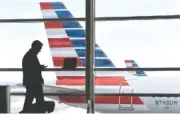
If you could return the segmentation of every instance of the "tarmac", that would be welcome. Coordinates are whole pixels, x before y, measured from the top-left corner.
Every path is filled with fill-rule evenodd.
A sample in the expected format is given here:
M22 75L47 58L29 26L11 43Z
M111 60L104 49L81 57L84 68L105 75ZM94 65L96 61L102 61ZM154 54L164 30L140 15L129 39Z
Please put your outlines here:
M70 114L74 113L79 114L86 114L87 110L86 112L86 109L84 109L80 108L67 105L63 103L59 103L59 102L45 97L45 100L49 101L47 100L54 101L55 103L55 108L53 112L50 114L63 114L61 113L66 114ZM16 114L20 112L22 109L25 97L23 96L11 96L11 102L10 106L11 108L10 113Z

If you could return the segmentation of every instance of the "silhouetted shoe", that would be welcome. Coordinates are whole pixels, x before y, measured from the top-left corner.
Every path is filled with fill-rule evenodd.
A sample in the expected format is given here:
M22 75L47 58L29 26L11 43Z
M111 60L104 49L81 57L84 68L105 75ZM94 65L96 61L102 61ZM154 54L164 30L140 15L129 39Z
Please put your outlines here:
M25 113L23 114L30 113L46 113L47 111L35 106L36 105L33 105L31 106L25 110L20 111L19 113Z
M27 113L27 111L23 110L18 113Z

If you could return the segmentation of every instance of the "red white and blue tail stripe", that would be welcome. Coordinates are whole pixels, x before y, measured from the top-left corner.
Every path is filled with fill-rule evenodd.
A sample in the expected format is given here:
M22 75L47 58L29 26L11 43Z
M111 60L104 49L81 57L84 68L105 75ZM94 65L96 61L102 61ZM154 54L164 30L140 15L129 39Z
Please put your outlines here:
M133 60L125 60L126 68L140 68L138 64ZM129 73L133 74L131 75L142 76L147 76L145 72L142 70L138 71L129 71Z
M79 22L75 21L70 21L68 22L63 21L59 22L45 22L45 26L52 54L55 67L62 67L63 65L63 58L66 57L77 57L78 59L78 67L86 66L85 65L85 31L82 27ZM74 17L67 9L62 2L52 2L50 3L40 3L43 18L74 18ZM95 67L108 67L112 68L115 67L113 63L112 62L100 48L97 44L95 44L96 48L95 49Z

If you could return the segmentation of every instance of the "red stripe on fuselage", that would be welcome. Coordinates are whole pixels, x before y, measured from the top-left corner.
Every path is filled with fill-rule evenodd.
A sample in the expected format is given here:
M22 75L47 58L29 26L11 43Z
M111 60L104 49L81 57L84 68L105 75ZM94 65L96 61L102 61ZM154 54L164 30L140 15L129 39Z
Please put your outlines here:
M132 101L131 100L131 97L127 96L95 96L95 103L98 104L120 104L118 103L125 104L131 104L131 101L132 103L133 104L143 104L143 103L139 97L135 96L132 97ZM69 103L87 103L86 98L87 97L81 96L59 96L59 98L62 102ZM120 103L119 101L120 99Z
M105 77L97 76L99 77L95 77L95 85L111 85L109 86L118 85L126 85L127 87L128 83L125 81L124 77ZM71 76L66 76L62 77L58 76L58 79L56 83L58 85L85 85L85 77L83 76L73 76L75 77Z

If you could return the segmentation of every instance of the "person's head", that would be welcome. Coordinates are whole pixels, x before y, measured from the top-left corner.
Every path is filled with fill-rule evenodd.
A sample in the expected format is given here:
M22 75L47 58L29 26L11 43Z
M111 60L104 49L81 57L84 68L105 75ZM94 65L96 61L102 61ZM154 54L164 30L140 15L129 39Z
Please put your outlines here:
M34 51L32 52L36 52L34 53L37 54L41 51L43 44L38 40L34 40L36 41L33 41L31 45L31 49Z

